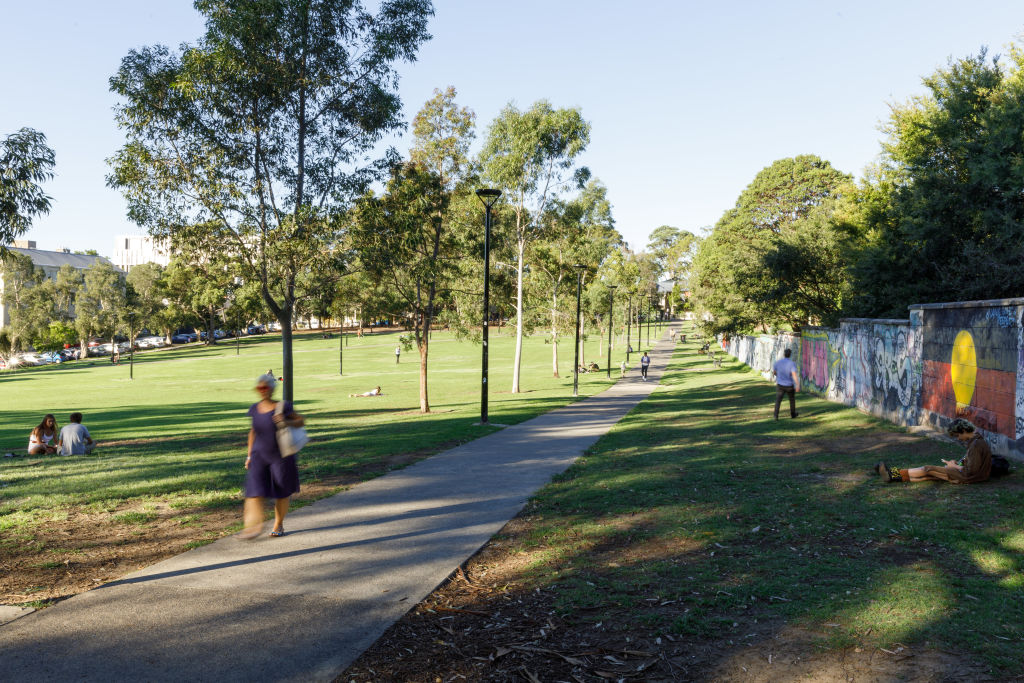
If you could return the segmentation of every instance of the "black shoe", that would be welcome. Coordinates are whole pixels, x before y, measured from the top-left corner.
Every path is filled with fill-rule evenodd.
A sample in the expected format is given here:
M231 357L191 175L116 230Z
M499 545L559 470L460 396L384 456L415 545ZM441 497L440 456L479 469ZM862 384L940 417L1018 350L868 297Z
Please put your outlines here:
M884 461L880 461L875 465L875 470L882 480L884 482L890 483L902 481L902 478L900 477L898 468L890 468Z

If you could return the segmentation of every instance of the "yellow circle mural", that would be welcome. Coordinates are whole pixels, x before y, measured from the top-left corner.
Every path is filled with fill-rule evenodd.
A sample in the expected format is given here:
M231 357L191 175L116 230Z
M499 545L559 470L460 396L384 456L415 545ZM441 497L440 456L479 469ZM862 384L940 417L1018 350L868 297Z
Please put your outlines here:
M965 330L961 330L956 337L953 346L951 361L951 379L958 410L967 407L970 403L974 393L977 373L977 360L974 342L970 333Z

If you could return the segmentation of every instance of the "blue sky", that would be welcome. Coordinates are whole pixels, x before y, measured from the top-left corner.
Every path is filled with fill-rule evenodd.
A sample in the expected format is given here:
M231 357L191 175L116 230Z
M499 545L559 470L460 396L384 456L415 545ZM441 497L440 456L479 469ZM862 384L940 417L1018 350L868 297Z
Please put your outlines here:
M557 106L579 107L593 126L592 142L583 160L608 187L619 229L633 247L642 248L650 231L663 223L693 230L714 223L760 170L779 158L812 152L856 176L876 157L889 105L923 92L921 79L952 58L974 54L985 44L992 54L1004 53L1024 28L1024 7L1013 1L888 0L851 3L817 1L647 2L629 4L602 0L518 0L514 2L437 0L432 35L415 64L403 66L400 90L409 120L438 87L455 85L460 103L478 113L478 144L488 123L509 100L524 108L543 97ZM109 256L116 234L142 232L127 220L120 194L105 187L106 160L124 141L114 122L107 80L130 48L159 43L173 45L194 40L202 33L202 22L188 1L58 0L32 3L0 0L0 93L0 135L26 125L44 131L57 155L56 179L45 186L54 199L53 210L26 234L42 248L94 249ZM407 138L394 142L404 153Z

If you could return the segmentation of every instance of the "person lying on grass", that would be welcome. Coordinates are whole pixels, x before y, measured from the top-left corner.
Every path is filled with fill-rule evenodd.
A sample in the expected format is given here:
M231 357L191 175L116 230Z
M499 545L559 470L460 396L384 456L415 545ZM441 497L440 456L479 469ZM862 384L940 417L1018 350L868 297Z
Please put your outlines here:
M380 385L374 389L360 394L350 394L349 397L368 397L381 396L382 394Z
M943 460L944 466L927 466L905 469L889 466L882 460L876 465L875 470L885 482L917 482L934 480L960 484L975 483L989 479L992 466L992 454L989 446L970 421L962 418L957 418L951 422L947 429L947 434L965 444L967 451L965 457L958 463L951 460Z

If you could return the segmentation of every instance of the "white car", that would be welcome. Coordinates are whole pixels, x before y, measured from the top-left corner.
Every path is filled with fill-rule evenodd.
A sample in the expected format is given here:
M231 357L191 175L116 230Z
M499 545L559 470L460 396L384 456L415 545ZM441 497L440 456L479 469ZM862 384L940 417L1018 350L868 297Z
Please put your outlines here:
M18 364L25 366L38 366L48 364L40 355L33 353L24 353L19 356L20 363Z

